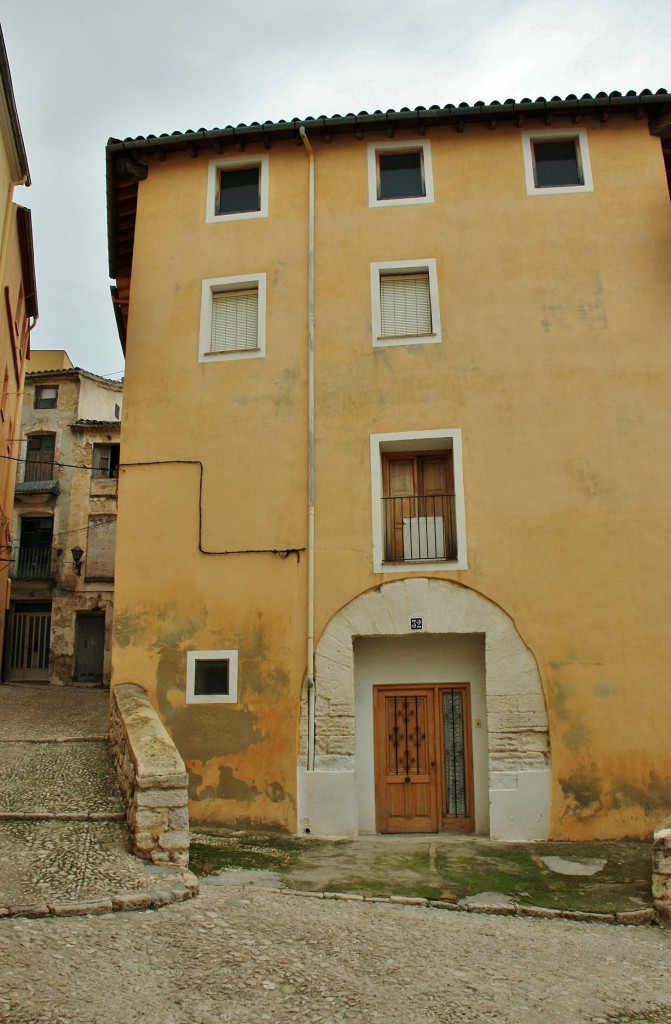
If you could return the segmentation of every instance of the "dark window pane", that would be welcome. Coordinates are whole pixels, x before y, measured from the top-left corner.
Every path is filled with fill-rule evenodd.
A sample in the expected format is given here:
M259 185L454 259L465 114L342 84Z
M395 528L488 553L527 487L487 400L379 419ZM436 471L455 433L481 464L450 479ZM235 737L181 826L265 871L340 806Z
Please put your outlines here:
M58 387L37 387L35 391L35 396L34 407L44 409L55 408L57 404L58 391Z
M380 178L379 199L390 199L425 196L425 191L422 173L421 156L419 152L379 154L379 174Z
M260 167L243 168L221 171L220 175L219 192L217 214L227 214L245 212L251 212L260 210L260 202L259 183Z
M195 696L204 695L229 695L229 662L227 658L220 660L196 660L195 665L194 692Z
M583 184L577 154L575 140L563 140L560 141L534 142L534 155L536 186L541 187L570 186Z

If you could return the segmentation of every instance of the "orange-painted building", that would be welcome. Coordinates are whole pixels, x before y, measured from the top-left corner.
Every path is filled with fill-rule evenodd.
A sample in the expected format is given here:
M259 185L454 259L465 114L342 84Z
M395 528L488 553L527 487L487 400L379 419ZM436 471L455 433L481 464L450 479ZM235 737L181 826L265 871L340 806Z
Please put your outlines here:
M110 141L107 147L110 259L114 303L127 357L117 545L113 682L145 685L189 768L193 821L264 825L319 835L458 830L512 839L644 836L671 808L669 582L671 491L668 474L671 289L671 213L668 184L671 97L663 92L381 112Z

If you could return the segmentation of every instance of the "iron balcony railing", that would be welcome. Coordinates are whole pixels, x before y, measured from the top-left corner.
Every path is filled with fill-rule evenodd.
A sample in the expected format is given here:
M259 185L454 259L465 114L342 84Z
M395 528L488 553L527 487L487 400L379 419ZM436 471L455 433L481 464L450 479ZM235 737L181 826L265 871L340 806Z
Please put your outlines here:
M56 578L57 563L55 551L52 547L34 545L30 546L22 545L12 550L13 560L10 564L10 577L17 579L52 579Z
M455 495L451 494L398 496L382 498L384 542L384 560L388 562L423 561L445 561L456 560L458 556L456 526Z

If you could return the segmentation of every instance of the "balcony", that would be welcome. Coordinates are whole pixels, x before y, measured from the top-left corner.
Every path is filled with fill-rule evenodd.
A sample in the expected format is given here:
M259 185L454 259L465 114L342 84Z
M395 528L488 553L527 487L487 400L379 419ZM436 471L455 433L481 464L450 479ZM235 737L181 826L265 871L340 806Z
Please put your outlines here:
M15 490L16 495L26 494L47 493L57 495L59 491L59 482L54 479L54 468L53 457L42 459L29 456L27 463L26 461L24 480L16 483Z
M14 579L35 580L52 580L56 578L58 569L58 559L55 551L52 547L42 546L29 546L23 545L12 549L13 560L10 564L10 577Z
M431 562L456 560L458 556L457 544L455 494L419 495L382 498L382 506L384 541L384 561L393 563L408 562Z

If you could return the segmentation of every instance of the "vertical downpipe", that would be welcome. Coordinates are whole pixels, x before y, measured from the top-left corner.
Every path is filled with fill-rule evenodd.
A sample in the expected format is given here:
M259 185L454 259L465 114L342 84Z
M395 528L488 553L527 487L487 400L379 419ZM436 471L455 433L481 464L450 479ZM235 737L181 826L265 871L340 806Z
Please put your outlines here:
M307 770L315 771L315 734L316 730L314 656L314 597L315 561L315 442L314 431L315 409L314 326L314 268L315 246L315 187L314 154L303 126L298 130L309 157L308 238L308 555L307 632L308 737L308 747Z

